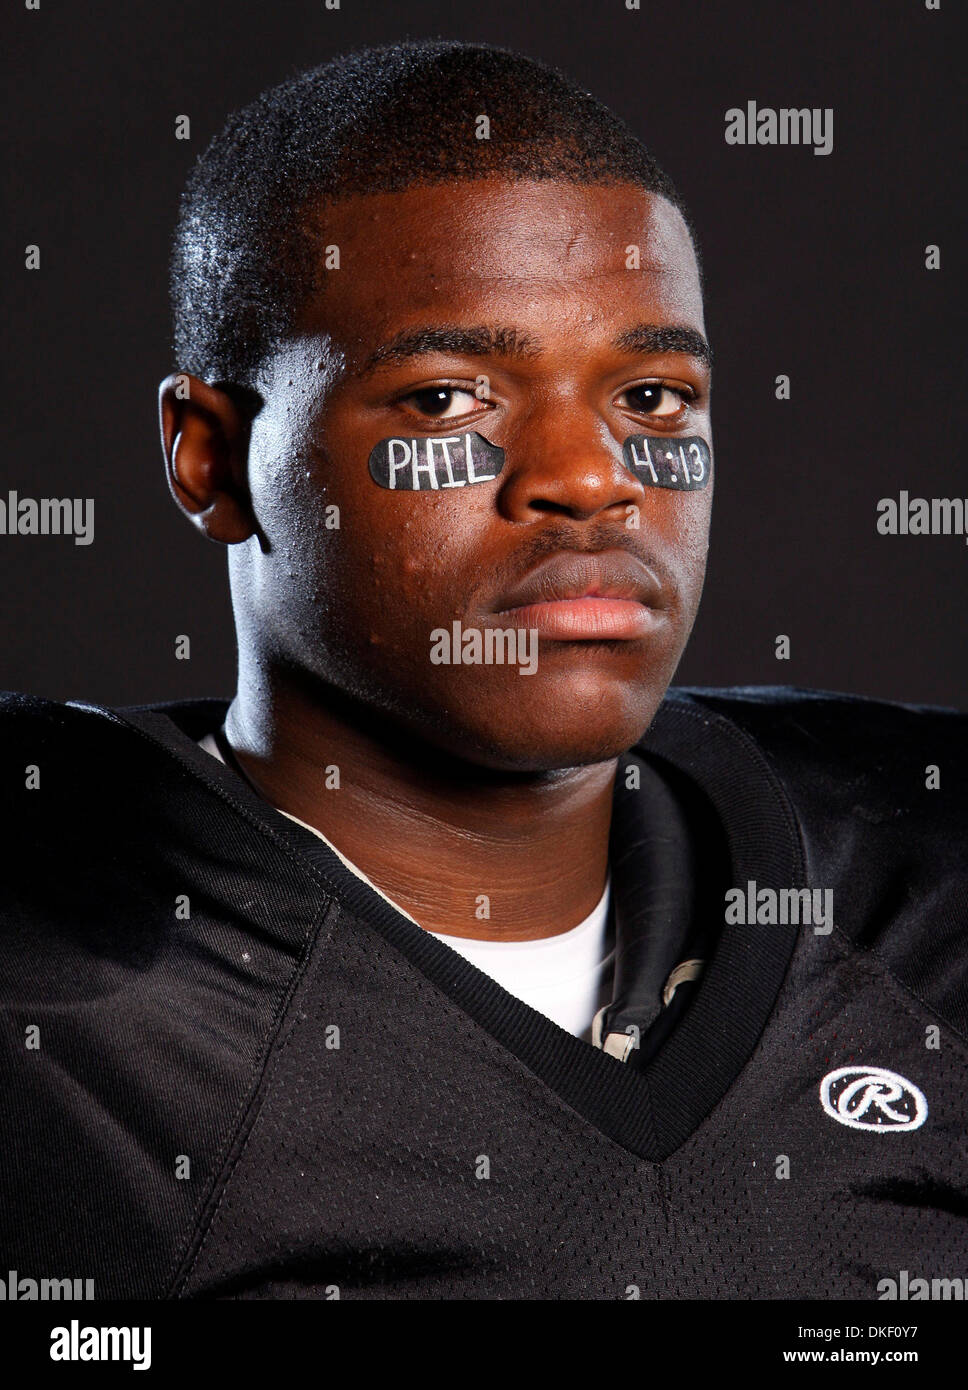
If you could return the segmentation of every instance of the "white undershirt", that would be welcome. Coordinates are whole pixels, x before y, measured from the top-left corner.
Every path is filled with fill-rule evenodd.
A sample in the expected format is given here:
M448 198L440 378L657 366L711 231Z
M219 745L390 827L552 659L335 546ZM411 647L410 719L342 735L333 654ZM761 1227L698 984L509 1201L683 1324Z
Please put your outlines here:
M611 877L609 873L601 899L589 915L576 926L554 936L535 940L505 942L457 937L438 932L433 934L515 996L572 1034L591 1042L591 1026L595 1013L611 1000L615 949L609 937L608 924ZM284 811L280 812L318 837L335 853L342 863L403 915L419 926L414 918L390 898L316 828ZM200 747L224 763L212 734L199 741Z
M509 942L459 938L440 933L433 933L511 993L554 1021L567 1031L591 1041L591 1021L600 1007L610 1002L614 953L607 938L610 874L603 895L589 916L573 928L548 938Z

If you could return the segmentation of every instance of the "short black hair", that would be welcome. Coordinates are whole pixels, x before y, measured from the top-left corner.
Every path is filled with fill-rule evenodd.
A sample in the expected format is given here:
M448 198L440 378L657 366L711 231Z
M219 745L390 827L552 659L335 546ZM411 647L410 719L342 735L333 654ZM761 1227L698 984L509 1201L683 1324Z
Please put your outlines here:
M362 48L303 72L266 91L232 116L196 162L182 196L171 261L175 366L213 384L249 388L259 364L282 342L303 303L319 288L320 245L306 216L313 205L357 193L399 191L414 185L497 176L589 183L631 182L660 195L680 210L690 235L702 279L699 243L687 210L672 183L637 136L616 114L556 69L517 53L490 45L433 39ZM490 121L489 139L476 138L477 120L483 113Z

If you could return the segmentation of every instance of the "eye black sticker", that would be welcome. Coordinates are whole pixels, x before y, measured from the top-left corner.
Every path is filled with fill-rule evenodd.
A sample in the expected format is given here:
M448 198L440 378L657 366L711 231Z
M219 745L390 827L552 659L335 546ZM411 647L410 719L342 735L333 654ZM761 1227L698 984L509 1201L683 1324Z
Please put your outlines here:
M627 468L645 485L683 490L698 490L706 487L709 479L711 458L708 446L704 440L697 436L682 438L665 438L635 434L627 437L623 445L623 457Z
M466 432L457 436L394 437L378 441L369 455L369 471L375 482L383 488L398 490L433 490L462 487L492 480L498 476L504 466L504 451L475 432Z

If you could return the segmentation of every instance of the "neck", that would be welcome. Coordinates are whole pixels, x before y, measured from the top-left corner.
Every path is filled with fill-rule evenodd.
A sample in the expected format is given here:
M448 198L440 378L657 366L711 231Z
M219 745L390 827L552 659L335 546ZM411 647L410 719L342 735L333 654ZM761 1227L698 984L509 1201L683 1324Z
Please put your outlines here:
M591 913L604 892L616 760L560 771L519 773L494 771L444 753L406 732L394 733L338 696L303 690L269 673L241 681L224 723L227 739L246 777L268 802L320 831L375 884L427 930L468 938L513 941L547 938L571 929Z

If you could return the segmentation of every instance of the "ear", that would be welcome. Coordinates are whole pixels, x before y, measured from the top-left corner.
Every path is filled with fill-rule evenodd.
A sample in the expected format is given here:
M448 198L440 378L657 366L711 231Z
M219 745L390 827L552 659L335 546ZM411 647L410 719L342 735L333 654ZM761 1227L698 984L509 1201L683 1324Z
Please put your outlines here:
M159 423L168 484L176 504L202 532L211 539L228 545L244 541L256 532L246 481L249 423L228 395L188 374L180 373L167 377L159 387Z

